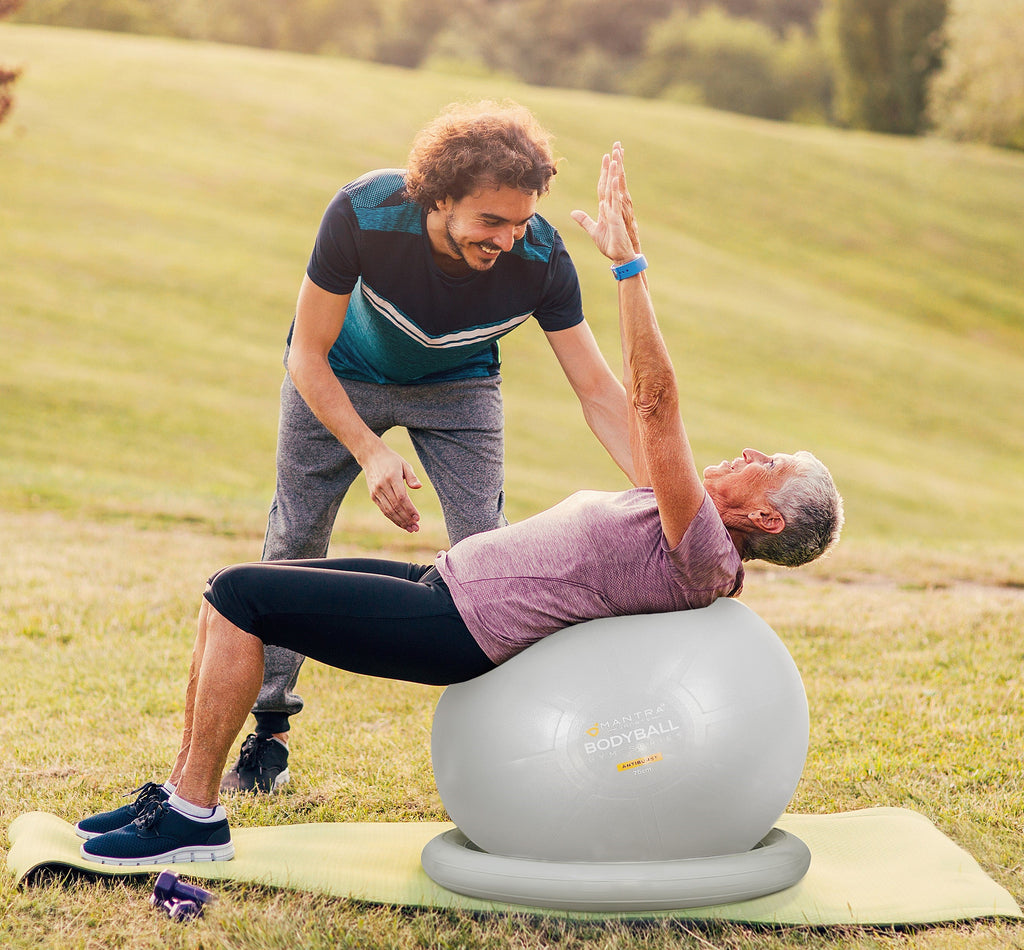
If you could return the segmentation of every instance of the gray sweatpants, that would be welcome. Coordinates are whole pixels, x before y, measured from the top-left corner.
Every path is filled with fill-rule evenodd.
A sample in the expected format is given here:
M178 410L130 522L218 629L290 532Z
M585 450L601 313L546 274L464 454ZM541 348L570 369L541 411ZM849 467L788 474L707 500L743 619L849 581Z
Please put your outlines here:
M467 536L505 525L503 485L503 413L499 376L420 385L383 385L343 379L345 390L364 423L378 435L394 427L405 427L425 472L439 497L451 545ZM277 456L277 486L268 521L263 560L318 558L326 556L337 513L348 489L361 470L351 453L317 420L286 374L282 387ZM287 732L290 716L300 711L304 703L294 690L304 656L269 644L265 649L264 683L253 709L259 732Z

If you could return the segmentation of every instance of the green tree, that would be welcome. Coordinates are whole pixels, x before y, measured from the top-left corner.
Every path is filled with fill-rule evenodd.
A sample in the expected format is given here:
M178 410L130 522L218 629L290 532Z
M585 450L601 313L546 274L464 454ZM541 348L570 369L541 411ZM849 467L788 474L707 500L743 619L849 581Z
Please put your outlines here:
M826 113L829 90L827 65L815 41L799 29L791 29L782 40L766 25L750 19L733 17L714 5L695 16L681 10L651 29L645 57L635 73L634 91L642 95L682 99L725 110L775 119L785 119L795 114L822 117Z
M681 4L675 4L694 13L699 13L708 6L716 5L734 17L754 20L771 28L780 38L786 35L792 27L797 26L809 33L813 30L822 5L822 0L682 0Z
M259 3L242 0L145 0L161 12L175 35L189 38L311 53L328 53L370 58L377 27L377 19L372 5L358 4L353 0L265 0Z
M671 10L671 0L649 0L630 9L628 16L624 16L621 0L466 0L451 11L447 26L433 50L440 58L480 65L493 72L512 74L534 84L594 88L603 91L619 91L623 76L632 69L643 52L649 27Z
M1024 149L1024 0L953 0L946 29L948 47L943 67L932 79L928 115L939 133L954 138Z
M78 0L33 0L16 19L22 21L49 25L123 32L161 35L172 32L161 10L161 3L154 0L105 0L83 3Z
M822 19L822 33L832 54L835 78L835 114L847 126L891 133L914 134L921 132L926 124L927 85L930 77L942 63L941 29L947 13L947 0L828 0Z
M377 14L377 27L372 58L377 61L412 68L418 67L428 54L436 35L444 26L449 11L442 6L441 0L379 0L373 5Z

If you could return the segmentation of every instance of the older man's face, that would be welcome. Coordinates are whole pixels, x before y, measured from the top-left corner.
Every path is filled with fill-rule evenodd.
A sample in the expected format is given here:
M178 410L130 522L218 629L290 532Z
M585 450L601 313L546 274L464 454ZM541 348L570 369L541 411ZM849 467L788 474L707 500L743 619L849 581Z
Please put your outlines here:
M798 470L796 459L791 455L779 453L770 456L754 449L747 448L736 459L705 468L703 474L704 485L721 510L724 505L733 509L753 508L769 494L777 489Z

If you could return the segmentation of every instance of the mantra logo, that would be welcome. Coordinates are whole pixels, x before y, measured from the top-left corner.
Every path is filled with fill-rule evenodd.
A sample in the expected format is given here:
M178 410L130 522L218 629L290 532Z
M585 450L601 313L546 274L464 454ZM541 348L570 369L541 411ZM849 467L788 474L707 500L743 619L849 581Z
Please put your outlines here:
M680 727L675 721L663 715L665 711L663 706L655 710L651 709L614 719L604 723L594 723L585 733L591 738L583 741L584 752L588 755L610 751L648 740L665 736L679 731Z

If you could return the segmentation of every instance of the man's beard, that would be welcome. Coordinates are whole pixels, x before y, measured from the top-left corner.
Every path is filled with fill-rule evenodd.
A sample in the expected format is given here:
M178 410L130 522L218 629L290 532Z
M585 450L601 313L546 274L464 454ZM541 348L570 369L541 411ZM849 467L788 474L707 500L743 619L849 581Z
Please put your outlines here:
M498 259L498 255L488 259L489 263L485 266L476 266L468 260L463 250L455 239L451 226L451 222L454 216L452 213L447 213L445 220L445 237L447 245L452 254L464 263L470 269L476 271L486 271L490 269L491 265ZM481 246L490 242L476 242ZM491 245L496 250L500 253L501 249Z

